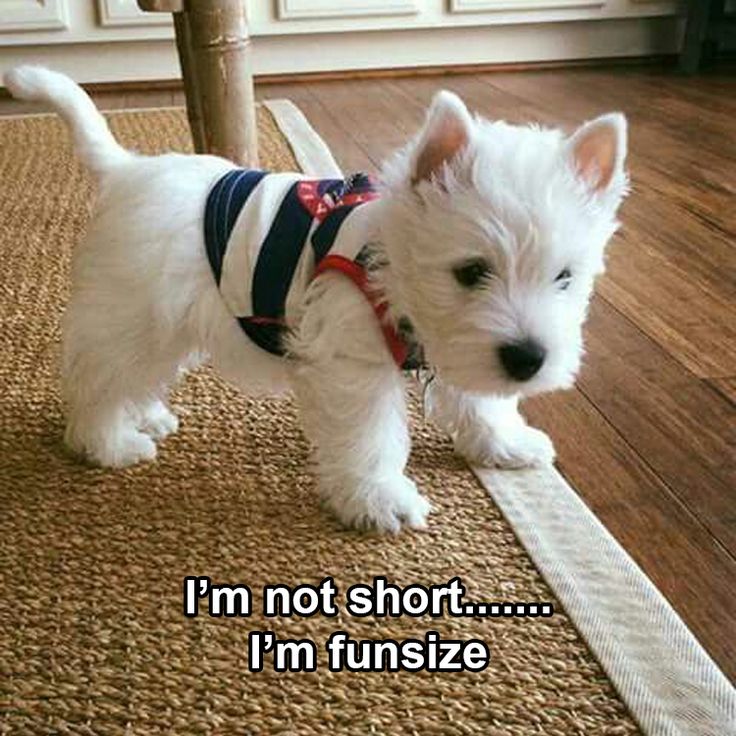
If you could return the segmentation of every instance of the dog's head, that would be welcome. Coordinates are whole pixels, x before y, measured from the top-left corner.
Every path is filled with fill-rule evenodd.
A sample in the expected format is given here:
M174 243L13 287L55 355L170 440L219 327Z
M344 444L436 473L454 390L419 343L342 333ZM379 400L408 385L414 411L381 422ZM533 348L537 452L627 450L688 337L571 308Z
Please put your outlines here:
M626 152L626 121L622 114L609 114L584 125L568 138L556 130L514 126L471 117L460 98L443 91L435 97L422 130L412 142L384 167L385 188L382 237L390 263L386 285L395 311L410 318L431 362L446 382L472 392L525 395L570 385L579 367L582 351L582 328L596 275L603 270L605 245L617 228L616 212L627 190L628 180L623 166Z

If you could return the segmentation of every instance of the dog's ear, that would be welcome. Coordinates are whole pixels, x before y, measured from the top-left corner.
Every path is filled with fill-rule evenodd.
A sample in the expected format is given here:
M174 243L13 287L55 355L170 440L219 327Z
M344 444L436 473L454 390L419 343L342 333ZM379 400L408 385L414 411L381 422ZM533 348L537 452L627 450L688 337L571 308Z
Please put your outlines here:
M467 147L472 136L473 120L465 105L458 96L448 91L440 91L435 96L428 112L426 121L413 156L412 177L412 186L422 181L429 181L441 174L444 166Z
M627 149L627 124L625 116L620 113L611 113L597 118L581 126L570 138L567 143L569 155L574 169L592 191L597 194L605 192L614 181L620 181L624 173L624 165Z

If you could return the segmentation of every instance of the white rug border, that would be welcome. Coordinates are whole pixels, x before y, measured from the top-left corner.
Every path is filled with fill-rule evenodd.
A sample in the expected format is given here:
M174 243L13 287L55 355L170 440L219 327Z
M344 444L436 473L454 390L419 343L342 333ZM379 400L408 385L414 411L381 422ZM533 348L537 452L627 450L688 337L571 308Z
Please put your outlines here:
M736 691L661 593L555 468L511 471L472 469L507 520L537 566L645 733L654 736L736 736Z
M609 677L643 731L649 736L736 736L736 691L668 602L555 468L508 471L471 469L507 519L519 539ZM262 103L271 111L305 173L317 176L341 176L341 172L330 150L295 104L287 100L272 100Z

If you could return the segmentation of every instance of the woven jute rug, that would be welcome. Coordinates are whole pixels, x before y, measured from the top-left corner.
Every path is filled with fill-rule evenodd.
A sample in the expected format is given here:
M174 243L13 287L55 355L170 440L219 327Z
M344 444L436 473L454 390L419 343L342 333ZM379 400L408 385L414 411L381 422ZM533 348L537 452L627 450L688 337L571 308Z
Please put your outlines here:
M0 732L10 734L455 734L571 736L575 734L619 736L639 733L633 718L489 495L436 429L424 423L415 407L410 472L436 508L427 531L384 537L345 531L320 509L295 406L289 399L245 399L206 368L186 378L172 398L183 423L178 434L162 442L157 461L118 472L91 468L68 455L62 446L63 418L57 372L61 316L68 293L70 254L86 227L92 190L90 180L75 161L64 129L55 117L0 119L0 709ZM315 583L332 574L340 591L382 575L398 585L442 583L460 575L470 600L551 602L556 610L551 618L353 618L347 615L266 619L259 613L260 589L267 584ZM483 639L492 653L489 667L480 673L334 673L327 669L323 643L339 628L357 639L421 639L429 629L448 639ZM124 144L142 151L190 150L185 115L180 109L110 114L112 129ZM250 618L184 617L181 582L188 575L209 575L213 581L248 584L254 592L255 612ZM260 673L248 672L248 631L271 629L281 638L315 640L320 652L317 672L278 674L267 664ZM258 110L262 163L270 169L294 169L298 163L267 109Z

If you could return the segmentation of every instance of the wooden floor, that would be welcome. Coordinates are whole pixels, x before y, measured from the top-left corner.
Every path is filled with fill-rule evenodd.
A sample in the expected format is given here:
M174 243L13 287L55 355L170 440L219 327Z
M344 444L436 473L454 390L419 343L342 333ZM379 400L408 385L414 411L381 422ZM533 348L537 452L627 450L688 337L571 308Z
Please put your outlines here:
M288 97L298 104L347 170L375 170L383 158L415 131L434 91L444 86L460 94L472 108L489 117L571 127L602 112L617 109L630 116L630 162L634 191L622 209L623 228L609 252L609 269L600 282L587 330L588 355L576 389L528 402L527 415L551 434L559 451L559 467L583 498L666 596L728 676L736 680L736 76L728 71L697 78L682 78L668 69L627 67L613 69L528 72L260 86L259 97ZM98 95L102 107L134 107L182 103L181 93ZM0 112L23 112L23 107L3 99Z

